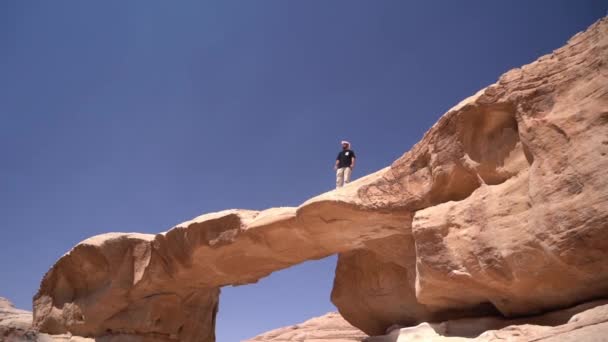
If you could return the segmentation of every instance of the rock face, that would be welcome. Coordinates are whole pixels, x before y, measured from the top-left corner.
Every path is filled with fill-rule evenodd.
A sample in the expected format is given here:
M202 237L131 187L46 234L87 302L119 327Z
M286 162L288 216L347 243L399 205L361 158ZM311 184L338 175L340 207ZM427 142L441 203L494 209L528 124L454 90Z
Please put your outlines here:
M29 341L48 342L94 342L94 339L84 338L68 334L56 335L50 335L37 332L32 326L32 313L28 311L15 308L13 304L4 298L0 297L0 341L5 342L25 342Z
M299 324L279 329L274 330L242 342L253 342L257 341L270 342L361 342L367 335L347 322L337 313L329 313L323 316L314 318Z
M31 340L35 340L36 334L31 328L32 326L32 313L24 310L16 309L11 302L4 298L0 297L0 340L4 341Z
M572 341L599 342L608 341L608 299L586 303L578 306L541 315L515 319L508 319L497 317L469 318L436 323L422 323L418 326L405 328L393 327L388 335L370 337L348 323L337 313L330 313L299 324L268 332L243 342L358 342L362 341L369 342L442 341L476 341L483 342L512 341ZM0 297L0 341L13 342L35 341L42 342L95 342L131 341L140 339L125 335L108 336L96 339L84 338L68 334L50 335L38 332L32 329L32 312L17 309L5 299Z
M382 334L391 323L411 325L426 321L439 321L465 316L479 316L495 310L508 317L537 313L608 295L608 179L605 175L608 163L608 19L604 18L584 32L573 37L567 45L527 66L507 72L499 81L459 104L443 116L414 148L399 159L376 180L358 187L358 198L367 207L400 208L414 217L403 237L366 241L366 248L340 254L332 300L346 319L370 335Z
M576 341L595 342L608 341L608 300L590 302L566 309L559 310L536 316L529 316L517 319L507 319L495 316L491 317L458 319L437 323L422 323L414 327L399 328L393 326L389 334L381 336L369 337L350 325L338 313L332 313L292 326L271 331L244 342L299 342L304 341L313 342L353 342L357 341L374 342L411 342L415 341L434 342L452 341L471 342L526 341Z
M57 262L44 277L34 300L34 325L42 331L55 334L66 333L108 340L119 337L135 341L212 341L221 286L252 283L270 273L307 260L340 253L332 299L345 319L369 335L381 335L394 323L408 326L427 321L442 321L497 312L508 317L538 313L608 295L608 181L605 175L608 164L608 19L604 18L551 54L502 76L497 82L449 110L409 152L384 169L341 188L313 198L297 208L275 208L264 211L231 210L204 215L156 235L114 233L101 235L81 242Z
M224 285L252 283L276 270L311 259L318 259L332 254L363 247L363 242L371 237L399 234L403 229L403 222L411 220L408 215L390 211L372 211L327 199L323 201L312 201L299 208L276 208L261 212L232 210L202 216L177 226L167 232L155 235L112 233L94 237L82 242L59 260L44 277L39 291L34 300L34 325L42 331L52 334L70 333L81 336L104 337L123 336L140 337L145 340L214 341L215 316L218 308L219 288Z
M434 324L422 323L418 326L399 329L395 329L387 335L367 338L365 342L411 342L415 341L436 342L487 342L510 341L544 341L559 342L572 341L601 342L608 341L608 302L604 300L587 303L571 308L548 313L543 315L510 320L494 317L461 319Z

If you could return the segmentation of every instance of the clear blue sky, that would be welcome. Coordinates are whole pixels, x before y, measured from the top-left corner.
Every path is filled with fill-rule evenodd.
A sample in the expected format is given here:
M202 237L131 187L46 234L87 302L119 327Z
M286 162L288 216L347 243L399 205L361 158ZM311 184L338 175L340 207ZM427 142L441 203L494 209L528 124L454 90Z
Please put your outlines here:
M95 234L113 231L157 233L200 214L230 208L262 209L275 206L294 206L334 186L333 164L342 138L350 139L358 156L355 178L385 167L411 147L448 108L497 79L503 73L562 46L568 38L607 13L607 2L598 0L492 1L280 1L32 1L4 0L0 4L0 293L22 308L31 309L31 299L48 267L76 243ZM232 342L334 310L329 298L336 258L332 257L277 273L255 285L223 289L217 329L218 342Z

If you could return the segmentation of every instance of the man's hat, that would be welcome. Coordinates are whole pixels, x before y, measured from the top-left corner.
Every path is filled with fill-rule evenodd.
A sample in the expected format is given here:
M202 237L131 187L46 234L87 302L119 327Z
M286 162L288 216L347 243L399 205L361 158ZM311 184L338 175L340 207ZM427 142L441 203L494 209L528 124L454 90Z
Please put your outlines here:
M347 140L343 140L342 139L341 144L346 144L350 146L350 142L346 141Z

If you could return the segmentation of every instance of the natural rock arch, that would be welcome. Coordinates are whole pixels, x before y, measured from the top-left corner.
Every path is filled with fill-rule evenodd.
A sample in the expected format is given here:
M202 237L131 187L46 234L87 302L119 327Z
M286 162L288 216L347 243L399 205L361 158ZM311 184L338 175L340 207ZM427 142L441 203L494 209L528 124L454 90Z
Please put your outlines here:
M409 215L390 211L370 211L333 200L311 201L299 208L276 208L261 212L238 210L230 210L202 216L181 224L164 233L153 235L115 233L102 235L83 241L57 262L44 278L39 292L35 299L35 323L43 331L56 334L68 331L81 336L132 335L187 341L212 340L220 286L252 283L273 272L310 259L318 259L334 254L363 247L370 236L381 237L403 234L404 223L412 219Z
M608 295L608 201L605 171L608 167L608 95L608 20L604 18L554 53L503 75L499 81L449 110L413 148L390 166L342 188L320 195L295 208L275 208L263 211L231 210L204 215L156 235L113 233L86 239L61 258L44 277L34 300L34 323L41 331L110 338L129 336L146 340L212 341L220 286L252 283L272 272L308 260L340 253L332 299L346 319L369 334L382 334L389 325L482 314L495 309L505 316L532 314Z

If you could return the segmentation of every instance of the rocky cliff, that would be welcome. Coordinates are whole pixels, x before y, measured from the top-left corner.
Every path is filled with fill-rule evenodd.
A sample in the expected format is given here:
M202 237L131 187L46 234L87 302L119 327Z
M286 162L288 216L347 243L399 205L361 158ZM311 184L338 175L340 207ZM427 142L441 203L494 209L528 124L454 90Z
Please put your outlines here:
M378 180L358 187L358 198L371 206L397 208L413 214L407 232L398 238L368 240L365 248L340 254L332 299L346 319L369 334L380 334L392 323L415 324L423 320L443 320L462 316L479 315L494 311L508 317L533 314L562 307L608 294L608 264L603 261L608 251L608 185L604 170L608 165L608 20L604 18L586 31L575 36L563 47L521 68L508 71L499 81L460 103L445 114L413 149L395 162Z
M275 208L263 211L231 210L204 215L156 235L117 233L100 235L81 242L56 262L44 277L34 300L34 325L43 332L135 341L212 341L221 286L252 283L270 273L304 261L340 253L332 298L344 319L369 335L381 335L393 324L409 326L428 321L442 321L495 314L506 317L539 314L608 295L608 181L605 176L608 163L608 19L604 18L551 54L521 68L512 70L488 87L449 110L412 149L388 167L337 190L320 195L295 208Z

